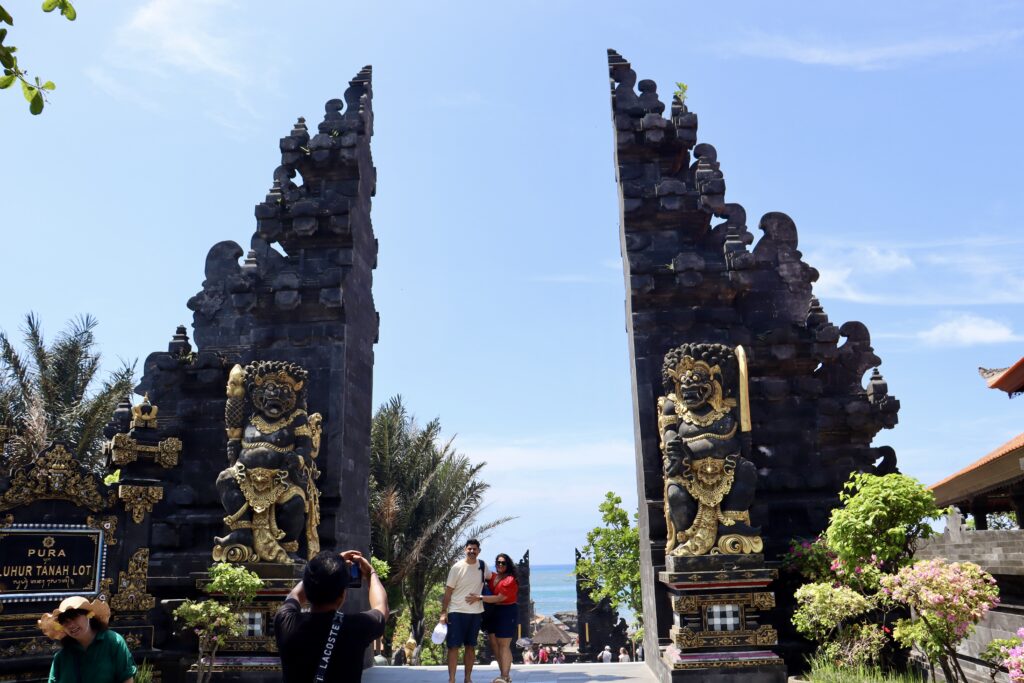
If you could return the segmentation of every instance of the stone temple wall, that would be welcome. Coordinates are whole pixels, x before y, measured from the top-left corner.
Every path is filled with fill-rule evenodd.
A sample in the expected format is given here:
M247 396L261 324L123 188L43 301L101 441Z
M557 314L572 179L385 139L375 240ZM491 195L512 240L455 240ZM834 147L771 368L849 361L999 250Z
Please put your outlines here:
M191 343L186 327L179 327L165 351L148 355L138 390L159 407L161 431L181 437L181 464L158 475L147 474L138 483L163 489L153 509L149 537L140 541L150 547L148 589L158 597L185 597L197 591L191 575L210 566L213 536L225 534L223 509L214 486L218 473L227 466L224 416L226 383L231 366L260 359L296 362L308 371L308 411L323 414L323 439L318 460L321 513L320 538L323 549L369 549L368 489L373 359L379 323L370 288L378 250L369 214L377 176L369 149L373 128L371 70L367 66L351 81L342 99L328 100L323 121L312 131L301 118L280 142L281 160L265 200L256 206L256 228L247 250L231 240L215 244L208 253L202 290L187 302L194 315ZM169 634L166 615L158 609L152 614L163 638ZM115 415L106 435L127 429L126 419ZM134 469L126 466L122 475L131 483Z
M753 524L761 526L767 560L775 560L793 537L813 537L824 529L842 484L853 471L892 472L896 466L892 448L871 446L877 431L896 425L899 402L889 395L866 327L860 321L834 325L811 292L819 273L801 259L795 222L784 213L769 212L758 221L759 239L749 230L743 206L726 201L724 176L714 147L697 143L697 116L676 98L669 109L660 99L654 80L639 80L627 60L609 50L615 157L621 209L621 248L627 292L626 307L633 380L636 453L647 652L654 654L660 639L663 645L671 620L668 598L654 577L665 566L662 458L659 448L656 400L662 394L661 367L665 352L685 342L712 342L745 346L749 359L751 416L750 457L759 470L758 492L751 513ZM773 618L784 642L787 637L788 617ZM786 611L786 599L778 587L780 616Z
M1024 529L975 531L961 528L959 515L954 515L947 519L947 529L943 534L923 542L915 553L915 560L942 558L951 562L973 562L995 576L1000 592L1000 605L983 618L974 631L958 648L958 657L964 672L973 683L986 683L992 681L990 668L981 662L979 656L992 640L1015 638L1018 630L1024 626ZM1009 680L1005 673L998 673L995 679L998 683L1004 683ZM936 671L937 680L944 680L941 671Z

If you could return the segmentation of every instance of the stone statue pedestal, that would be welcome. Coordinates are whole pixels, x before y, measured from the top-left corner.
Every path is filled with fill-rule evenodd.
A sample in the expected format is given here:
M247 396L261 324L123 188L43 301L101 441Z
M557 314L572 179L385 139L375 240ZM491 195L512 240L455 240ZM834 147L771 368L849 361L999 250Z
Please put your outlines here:
M784 683L787 679L784 662L769 648L777 643L777 631L769 625L760 623L760 612L775 607L774 593L766 589L777 576L777 569L766 567L761 553L740 555L671 556L666 558L666 570L658 573L658 579L671 593L673 620L669 635L673 643L662 653L662 660L671 673L671 681L702 681L708 683Z
M264 581L264 586L252 601L243 605L238 611L247 629L241 637L230 639L219 650L213 666L219 680L232 681L254 681L258 683L280 680L281 670L273 628L274 615L287 595L301 578L305 564L251 563L242 566L256 573ZM207 572L190 574L197 589L203 590L211 580ZM219 598L218 594L212 593L210 598Z

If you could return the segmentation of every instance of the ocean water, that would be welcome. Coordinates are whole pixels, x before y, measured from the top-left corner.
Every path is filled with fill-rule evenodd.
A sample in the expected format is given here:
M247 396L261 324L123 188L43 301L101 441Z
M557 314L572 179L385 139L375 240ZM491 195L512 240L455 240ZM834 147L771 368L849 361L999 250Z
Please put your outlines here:
M576 596L575 577L573 573L575 567L571 563L562 565L531 565L530 587L535 613L547 616L553 616L555 612L576 611ZM631 620L632 614L626 609L619 609L619 616L625 618L628 624Z
M575 577L573 573L574 565L570 564L562 565L530 565L530 587L535 613L551 617L555 612L576 610L576 598Z

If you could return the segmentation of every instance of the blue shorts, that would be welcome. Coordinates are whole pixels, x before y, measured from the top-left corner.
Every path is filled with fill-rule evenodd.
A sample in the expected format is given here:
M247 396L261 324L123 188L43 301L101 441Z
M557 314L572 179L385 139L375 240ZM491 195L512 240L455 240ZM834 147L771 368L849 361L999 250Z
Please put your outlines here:
M474 647L477 645L482 613L472 613L450 612L447 617L448 629L446 639L447 648L458 648L464 646Z
M482 629L498 638L515 638L518 609L518 605L514 603L506 605L487 605Z

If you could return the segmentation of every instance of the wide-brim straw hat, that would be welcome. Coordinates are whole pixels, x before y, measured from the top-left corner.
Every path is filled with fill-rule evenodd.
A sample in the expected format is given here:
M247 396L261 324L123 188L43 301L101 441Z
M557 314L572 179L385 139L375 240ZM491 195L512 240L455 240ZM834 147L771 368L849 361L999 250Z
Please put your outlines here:
M43 614L37 622L38 627L48 637L54 640L59 640L68 635L58 620L61 615L70 610L81 610L86 612L88 617L97 619L104 626L108 626L110 615L110 609L106 602L98 599L90 600L81 596L73 596L63 600L57 608L51 612Z

